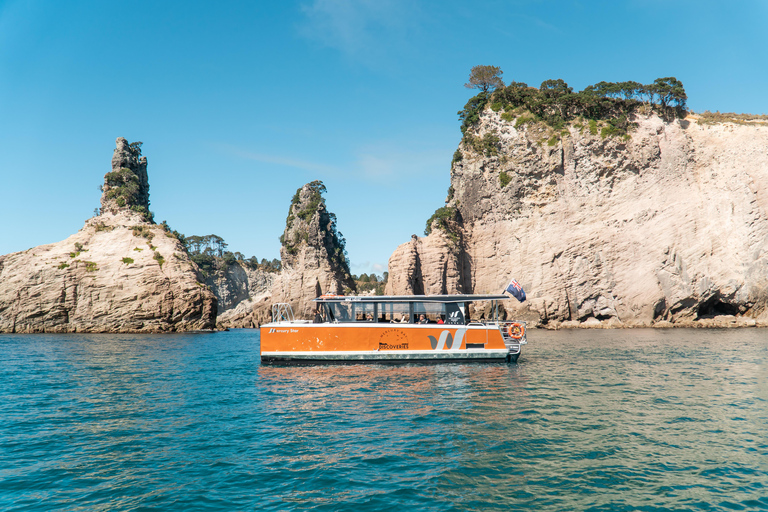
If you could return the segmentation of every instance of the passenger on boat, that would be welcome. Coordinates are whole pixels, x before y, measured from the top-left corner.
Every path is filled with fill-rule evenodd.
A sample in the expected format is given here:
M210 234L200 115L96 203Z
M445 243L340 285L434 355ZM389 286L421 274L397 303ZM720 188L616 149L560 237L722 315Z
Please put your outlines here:
M443 317L445 316L441 315L440 316L437 321L437 324L444 324L444 321Z
M429 323L424 314L421 314L419 318L419 323L421 324L425 324Z
M409 321L406 315L404 314L401 316L400 323L408 323Z
M313 323L323 323L323 320L320 309L317 309L314 318Z

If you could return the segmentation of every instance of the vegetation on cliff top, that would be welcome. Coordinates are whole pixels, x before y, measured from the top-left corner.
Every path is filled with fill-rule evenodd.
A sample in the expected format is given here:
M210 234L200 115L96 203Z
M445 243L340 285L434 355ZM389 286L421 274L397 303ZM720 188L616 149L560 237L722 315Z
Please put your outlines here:
M227 251L228 244L219 235L211 234L203 236L194 235L188 236L181 235L181 241L191 258L198 266L205 277L213 274L218 270L222 270L238 262L252 269L270 272L277 272L282 268L279 259L268 260L264 257L259 261L255 255L247 259L242 253Z
M512 82L505 87L500 78L502 73L500 69L492 66L474 66L470 75L470 81L464 86L481 89L480 93L470 99L462 110L458 112L462 133L466 134L467 130L476 124L483 110L489 104L494 111L504 111L503 118L508 121L530 114L532 121L541 121L556 129L561 129L569 122L579 118L607 121L614 131L625 133L629 126L629 116L643 106L654 110L665 117L685 117L687 97L682 83L674 77L657 78L652 84L645 85L632 81L615 83L602 81L577 93L561 79L543 81L538 89L521 82ZM498 70L495 74L497 80L493 81L487 77L494 74L493 70Z

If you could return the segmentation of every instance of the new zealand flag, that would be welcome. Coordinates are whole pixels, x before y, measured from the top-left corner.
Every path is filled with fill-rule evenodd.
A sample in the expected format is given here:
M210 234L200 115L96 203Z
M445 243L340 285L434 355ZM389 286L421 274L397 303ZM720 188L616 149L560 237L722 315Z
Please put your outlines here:
M516 298L521 302L523 302L526 300L526 296L525 292L520 284L513 278L504 291L508 292Z

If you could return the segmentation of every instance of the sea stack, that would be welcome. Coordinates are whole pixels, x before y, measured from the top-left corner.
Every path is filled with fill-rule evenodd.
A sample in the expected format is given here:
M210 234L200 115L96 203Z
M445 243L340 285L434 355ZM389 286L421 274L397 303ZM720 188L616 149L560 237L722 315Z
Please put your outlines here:
M272 289L271 302L289 302L298 317L311 318L313 313L312 300L323 294L346 294L356 291L356 286L351 276L345 253L345 242L342 235L336 230L336 216L327 210L323 194L327 190L321 181L313 181L298 189L291 202L284 232L281 238L281 254L282 270L276 279Z
M19 333L56 332L165 332L211 329L215 327L216 299L199 278L196 267L177 238L164 227L154 223L149 208L149 189L146 158L141 156L141 143L130 144L125 138L118 138L112 160L112 170L105 175L100 214L86 221L84 228L62 241L0 257L0 332Z

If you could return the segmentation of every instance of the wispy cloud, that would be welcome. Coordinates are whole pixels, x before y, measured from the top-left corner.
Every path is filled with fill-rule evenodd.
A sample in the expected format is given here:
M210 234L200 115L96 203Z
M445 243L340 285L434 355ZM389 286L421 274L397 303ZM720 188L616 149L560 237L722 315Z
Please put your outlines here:
M347 164L333 165L244 149L230 144L219 143L214 146L224 154L241 159L287 167L325 176L343 176L349 179L383 185L396 186L399 180L407 180L410 176L444 172L446 162L446 152L435 149L422 150L409 148L392 141L380 141L365 145L340 157L351 162Z
M414 20L418 11L413 2L402 0L313 0L302 5L301 11L304 16L298 26L298 31L301 36L327 47L333 48L354 59L373 64L377 60L383 58L388 50L401 48L407 45L409 36L416 28Z
M366 180L382 184L392 183L402 179L406 180L413 176L443 173L450 158L449 150L442 150L437 148L419 149L401 143L390 141L382 141L361 147L357 152L354 167L356 174Z
M339 174L343 170L337 167L309 161L282 156L249 151L227 144L217 144L216 146L224 153L244 159L294 168L310 172L333 174Z

